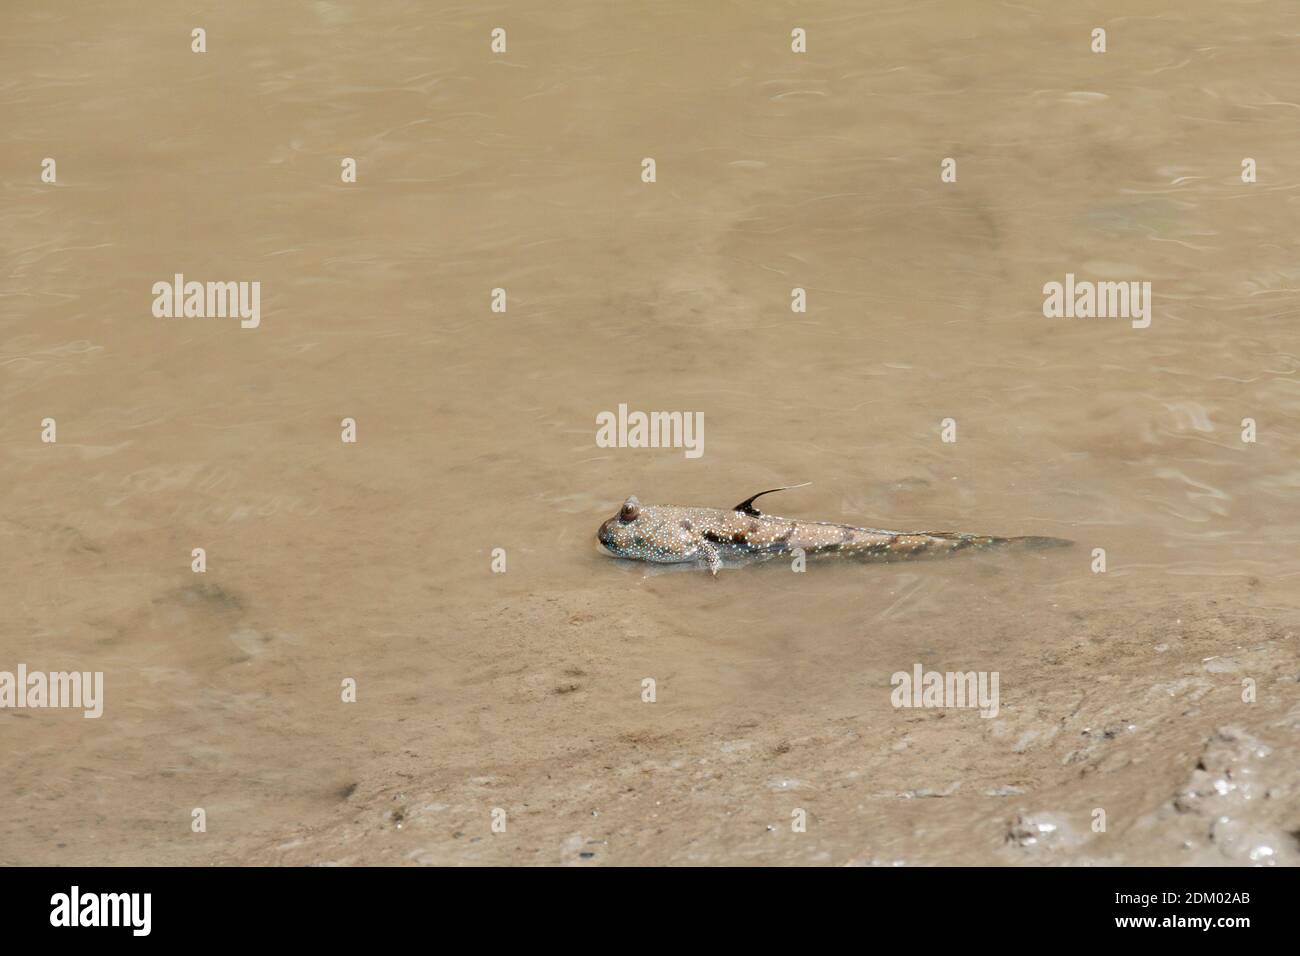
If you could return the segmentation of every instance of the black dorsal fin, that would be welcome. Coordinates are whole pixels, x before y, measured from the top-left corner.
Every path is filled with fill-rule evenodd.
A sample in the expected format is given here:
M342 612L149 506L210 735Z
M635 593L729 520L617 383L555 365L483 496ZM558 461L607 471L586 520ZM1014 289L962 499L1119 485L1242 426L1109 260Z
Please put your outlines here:
M734 507L732 510L754 516L759 516L762 514L752 504L758 497L775 492L805 487L811 484L811 482L806 482L797 485L781 487L762 491L750 497Z

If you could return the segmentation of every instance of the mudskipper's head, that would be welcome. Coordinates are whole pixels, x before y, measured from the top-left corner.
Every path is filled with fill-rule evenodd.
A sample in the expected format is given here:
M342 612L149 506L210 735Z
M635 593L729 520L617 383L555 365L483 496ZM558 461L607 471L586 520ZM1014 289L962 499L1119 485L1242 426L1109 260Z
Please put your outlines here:
M689 522L683 522L679 516L682 509L651 506L643 506L634 495L625 501L617 514L603 523L596 534L600 544L611 553L622 558L664 563L672 563L693 560L696 545L690 533Z

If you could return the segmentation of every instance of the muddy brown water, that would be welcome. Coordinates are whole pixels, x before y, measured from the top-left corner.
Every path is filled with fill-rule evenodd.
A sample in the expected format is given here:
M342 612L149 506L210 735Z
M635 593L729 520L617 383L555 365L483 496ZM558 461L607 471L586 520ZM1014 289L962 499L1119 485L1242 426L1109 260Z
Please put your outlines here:
M47 708L0 711L0 863L1293 863L1300 854L1299 335L1300 98L1294 81L1300 9L1289 3L1192 2L1134 13L1121 3L656 4L650 7L324 3L77 8L14 0L1 37L0 246L0 669L103 671L104 717ZM649 502L726 507L763 488L806 481L813 486L763 499L770 513L883 527L1068 537L1073 550L872 566L778 562L719 574L660 571L598 554L593 533L629 493ZM192 279L261 282L261 321L153 318L151 286L180 272ZM1152 323L1043 317L1043 284L1077 278L1152 282ZM1000 713L891 706L891 674L924 669L999 672ZM703 413L705 451L598 447L595 416L618 407ZM791 53L792 28L807 29L808 53ZM340 182L342 158L357 159L357 183ZM190 52L192 28L207 30L207 53ZM488 48L495 26L508 30L504 55ZM1096 26L1107 28L1107 53L1089 50ZM492 289L507 289L507 312L490 311Z

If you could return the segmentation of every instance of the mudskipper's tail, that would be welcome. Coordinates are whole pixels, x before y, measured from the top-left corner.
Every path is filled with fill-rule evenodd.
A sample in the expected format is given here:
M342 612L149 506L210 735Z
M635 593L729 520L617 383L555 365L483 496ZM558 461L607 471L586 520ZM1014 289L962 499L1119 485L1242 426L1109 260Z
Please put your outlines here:
M958 553L1008 549L1042 550L1069 546L1075 543L1065 539L1037 536L1000 537L951 532L897 533L886 541L875 541L869 544L851 545L843 549L869 559L900 560L921 557L944 557Z
M1002 546L1019 547L1031 550L1043 550L1071 546L1075 543L1071 540L1052 537L1038 536L1018 536L1020 537L993 538L994 546Z

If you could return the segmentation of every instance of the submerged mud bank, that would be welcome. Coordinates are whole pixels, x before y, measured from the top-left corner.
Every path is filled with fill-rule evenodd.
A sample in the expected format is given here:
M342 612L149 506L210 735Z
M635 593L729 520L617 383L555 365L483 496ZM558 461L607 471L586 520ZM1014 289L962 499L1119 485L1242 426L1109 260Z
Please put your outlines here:
M818 696L793 678L789 698L754 700L742 694L698 708L677 708L671 720L641 720L632 706L610 708L608 684L623 670L615 655L583 660L578 648L595 629L591 616L536 598L523 606L541 637L482 689L494 697L514 687L515 711L491 737L492 762L440 760L432 740L416 747L434 766L380 760L332 814L238 857L267 864L715 864L729 862L830 865L1296 865L1300 848L1300 762L1297 758L1295 623L1263 619L1227 597L1213 603L1072 613L1033 641L1036 651L1002 673L1010 692L997 719L985 720L970 712L896 710L879 678L835 681ZM1241 701L1241 678L1248 674L1259 686L1255 704ZM490 832L492 809L505 810L506 832ZM792 812L805 811L806 832L792 832ZM745 666L759 672L777 663L752 659ZM616 636L605 638L621 650L636 638ZM701 656L713 662L716 652L706 641Z

